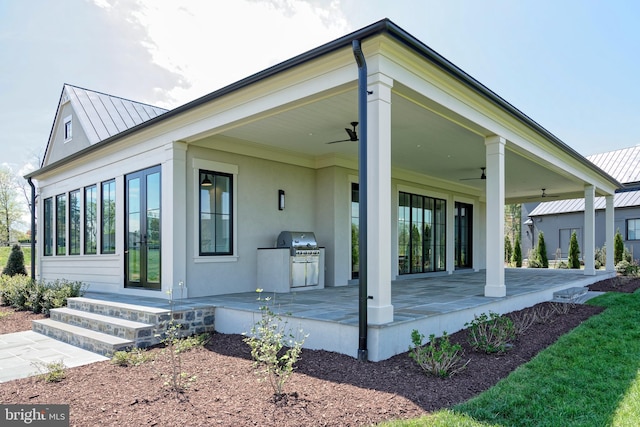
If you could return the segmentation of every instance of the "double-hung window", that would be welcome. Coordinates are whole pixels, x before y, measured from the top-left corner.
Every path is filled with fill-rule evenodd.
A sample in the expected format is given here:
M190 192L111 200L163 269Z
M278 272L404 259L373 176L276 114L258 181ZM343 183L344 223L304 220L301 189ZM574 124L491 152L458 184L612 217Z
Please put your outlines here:
M627 240L640 240L640 219L627 219Z

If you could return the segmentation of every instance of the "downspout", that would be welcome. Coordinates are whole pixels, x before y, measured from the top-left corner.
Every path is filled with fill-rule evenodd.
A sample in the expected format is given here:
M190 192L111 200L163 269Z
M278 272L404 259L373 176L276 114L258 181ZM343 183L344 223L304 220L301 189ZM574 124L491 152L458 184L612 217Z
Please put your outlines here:
M359 40L353 40L352 45L353 51L358 68L358 99L360 130L359 143L359 265L359 336L358 361L364 362L368 360L367 337L368 332L367 305L368 296L367 281L367 98L367 67L364 55Z
M31 177L27 179L31 189L31 204L30 208L31 220L31 279L35 281L35 274L36 268L35 264L36 258L36 200L36 190Z

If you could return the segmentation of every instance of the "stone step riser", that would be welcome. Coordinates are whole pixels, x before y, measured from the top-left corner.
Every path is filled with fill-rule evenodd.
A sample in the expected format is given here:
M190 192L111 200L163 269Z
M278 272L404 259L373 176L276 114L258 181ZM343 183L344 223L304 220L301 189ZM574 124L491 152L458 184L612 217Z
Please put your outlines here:
M114 344L107 343L102 341L83 336L48 325L39 323L36 321L32 322L33 331L61 341L110 358L115 352L123 350L129 350L135 346L133 342L129 341L128 343Z
M161 313L150 312L139 309L124 308L110 305L106 302L95 300L90 302L84 301L79 301L73 298L69 298L67 307L71 309L113 317L133 321L150 324L158 324L162 322L168 322L171 318L170 311L166 311Z
M72 314L58 311L54 309L50 313L50 318L60 322L77 326L87 329L130 340L134 341L138 346L138 343L146 343L145 347L156 344L160 341L153 338L157 333L155 325L149 325L143 328L131 328L101 320L92 319L82 316L82 311L76 314Z

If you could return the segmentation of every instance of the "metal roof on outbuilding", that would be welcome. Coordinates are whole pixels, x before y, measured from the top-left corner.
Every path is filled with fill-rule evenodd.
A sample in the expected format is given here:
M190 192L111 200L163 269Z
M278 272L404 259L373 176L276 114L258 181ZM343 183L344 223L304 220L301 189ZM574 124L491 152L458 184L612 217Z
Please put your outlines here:
M569 199L541 203L529 213L529 217L577 212L584 212L585 204L584 199ZM640 190L617 193L614 196L614 208L623 208L636 206L640 206ZM595 197L594 204L596 210L605 210L605 197Z
M616 179L622 184L636 182L640 181L640 145L636 146L588 156L587 159Z

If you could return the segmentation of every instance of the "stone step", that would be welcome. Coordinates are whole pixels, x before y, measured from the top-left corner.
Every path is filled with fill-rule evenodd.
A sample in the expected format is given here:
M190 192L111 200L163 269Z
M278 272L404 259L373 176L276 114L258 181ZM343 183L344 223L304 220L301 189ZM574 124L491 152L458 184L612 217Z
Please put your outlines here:
M160 308L144 306L82 297L68 298L67 307L72 309L111 317L115 317L131 321L144 323L154 325L169 321L171 317L171 311L166 308Z
M573 287L558 291L553 293L553 301L558 302L577 302L582 297L587 294L589 288L583 287Z
M154 337L156 326L150 324L123 319L75 309L64 307L50 310L50 319L61 322L114 336L133 341L137 347L146 347L159 343L158 339Z
M127 350L134 347L133 341L87 329L78 326L67 324L48 318L49 319L32 320L32 328L34 332L40 333L72 345L106 356L111 357L116 351Z

